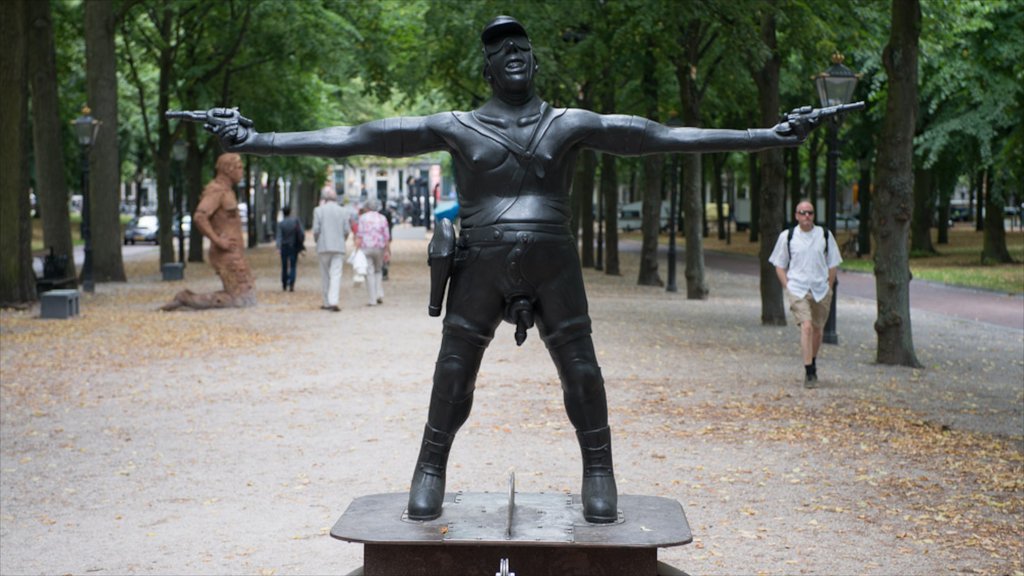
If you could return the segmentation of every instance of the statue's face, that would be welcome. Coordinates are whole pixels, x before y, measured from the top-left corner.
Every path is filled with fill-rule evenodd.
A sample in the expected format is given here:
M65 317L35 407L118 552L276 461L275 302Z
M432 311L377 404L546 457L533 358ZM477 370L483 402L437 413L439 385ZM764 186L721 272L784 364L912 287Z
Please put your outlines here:
M240 183L244 175L244 166L242 161L239 159L232 162L227 166L227 174L234 184Z
M484 47L487 64L489 79L496 92L509 95L527 94L532 88L533 79L536 68L536 62L534 58L531 45L527 37L520 35L509 35Z

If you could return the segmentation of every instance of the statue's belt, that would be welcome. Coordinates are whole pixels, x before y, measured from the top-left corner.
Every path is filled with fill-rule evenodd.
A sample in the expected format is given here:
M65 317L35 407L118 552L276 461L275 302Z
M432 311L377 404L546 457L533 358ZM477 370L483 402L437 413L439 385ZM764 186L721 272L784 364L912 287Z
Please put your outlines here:
M515 223L513 224L501 224L461 229L458 245L464 248L472 246L522 243L527 244L538 242L563 242L572 238L569 227L565 225L553 224L525 223Z

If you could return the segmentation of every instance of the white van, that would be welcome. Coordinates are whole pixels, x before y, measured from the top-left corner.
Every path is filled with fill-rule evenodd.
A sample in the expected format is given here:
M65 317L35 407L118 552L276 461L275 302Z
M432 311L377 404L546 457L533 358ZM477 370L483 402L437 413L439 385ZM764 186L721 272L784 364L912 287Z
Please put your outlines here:
M642 202L634 202L621 207L619 211L618 225L620 229L627 232L641 229L642 225ZM664 231L669 229L670 219L670 204L666 201L662 201L661 207L660 230Z

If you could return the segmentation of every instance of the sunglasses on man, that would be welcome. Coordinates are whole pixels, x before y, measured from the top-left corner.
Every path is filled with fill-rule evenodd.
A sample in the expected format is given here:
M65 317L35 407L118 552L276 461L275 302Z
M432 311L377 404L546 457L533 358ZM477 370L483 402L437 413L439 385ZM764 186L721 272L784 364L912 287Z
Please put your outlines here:
M805 216L810 215L814 215L815 212L812 210L800 210L796 212L798 215Z

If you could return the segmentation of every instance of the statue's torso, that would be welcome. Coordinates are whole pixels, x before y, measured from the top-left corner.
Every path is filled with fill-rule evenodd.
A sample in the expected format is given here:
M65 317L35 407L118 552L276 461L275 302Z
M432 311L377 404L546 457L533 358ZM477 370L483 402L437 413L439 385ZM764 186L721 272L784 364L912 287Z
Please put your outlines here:
M454 125L450 137L463 227L483 226L501 222L560 224L568 224L571 214L569 204L570 186L578 152L576 131L565 119L565 110L548 110L544 113L520 120L501 121L472 113L453 113Z

